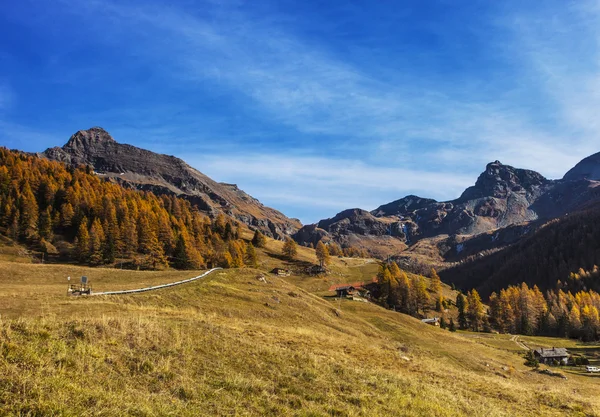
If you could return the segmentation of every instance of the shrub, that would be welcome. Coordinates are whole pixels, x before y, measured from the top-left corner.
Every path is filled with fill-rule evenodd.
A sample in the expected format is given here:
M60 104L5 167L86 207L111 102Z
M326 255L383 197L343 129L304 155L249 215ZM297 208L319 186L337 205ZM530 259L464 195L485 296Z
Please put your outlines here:
M539 368L539 362L535 357L533 351L529 350L525 355L525 365L536 369Z

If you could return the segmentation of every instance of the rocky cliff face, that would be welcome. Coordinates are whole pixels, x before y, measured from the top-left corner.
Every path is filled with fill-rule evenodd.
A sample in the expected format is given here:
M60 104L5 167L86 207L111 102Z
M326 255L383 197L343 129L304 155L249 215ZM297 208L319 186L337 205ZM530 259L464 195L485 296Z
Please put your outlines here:
M527 227L511 228L510 233L490 233L516 225L541 224L541 220L556 218L572 211L600 197L600 183L593 181L597 167L600 176L600 153L583 161L567 175L570 180L549 180L536 172L512 167L497 161L488 164L473 186L466 189L460 197L453 201L440 202L415 196L409 196L379 207L371 212L357 209L343 211L331 219L318 222L318 229L327 232L329 237L343 244L350 240L359 241L366 237L370 242L381 240L381 244L389 244L390 236L408 246L424 239L436 239L436 245L443 241L443 255L457 259L461 253L472 254L481 248L487 250L514 242L519 239L519 234L527 234L532 229ZM296 239L301 243L314 240L307 231L309 227L305 226L302 239ZM467 238L479 235L483 237L476 239ZM446 238L461 235L460 239Z
M159 154L133 146L118 143L103 128L96 127L75 133L63 147L57 147L46 150L39 156L75 165L90 165L96 173L129 187L150 191L160 194L174 194L188 199L209 214L224 213L275 238L281 238L297 231L302 226L298 220L288 218L278 211L267 207L232 184L218 183L187 164L182 160L173 156Z

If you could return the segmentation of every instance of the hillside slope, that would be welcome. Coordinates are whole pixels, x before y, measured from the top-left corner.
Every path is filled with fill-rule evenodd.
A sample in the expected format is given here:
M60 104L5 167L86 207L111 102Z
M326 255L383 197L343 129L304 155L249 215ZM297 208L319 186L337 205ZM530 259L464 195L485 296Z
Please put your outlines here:
M500 349L423 324L418 320L368 304L347 301L330 303L275 277L259 280L260 273L252 270L228 270L176 289L129 296L67 299L59 287L64 266L34 266L19 269L26 280L36 275L38 284L57 281L45 289L45 302L38 304L37 320L12 313L9 319L0 303L0 333L0 414L31 415L233 415L464 416L527 416L598 415L600 408L595 385L589 378L575 376L566 381L533 373L522 365L522 358L509 350ZM39 289L17 278L15 285L21 285L13 307ZM137 285L134 281L151 274L156 280L161 273L130 273L120 278L129 285ZM10 265L0 262L0 279L4 285Z
M479 257L441 272L440 275L444 282L453 283L459 288L467 289L477 288L484 297L494 291L498 291L510 285L517 285L525 281L529 286L537 285L543 290L555 287L558 280L565 282L571 273L580 269L591 270L594 265L600 265L600 203L594 203L583 210L550 222L534 233L516 244L486 257ZM599 292L600 286L596 286L595 290Z
M75 165L91 165L96 173L128 187L150 191L159 194L176 195L187 199L204 211L211 214L222 212L248 225L259 229L267 235L280 238L296 231L301 225L298 220L288 218L277 210L267 207L232 184L219 183L193 168L180 159L175 157L156 153L129 145L116 142L104 129L97 127L76 132L63 147L56 147L48 149L39 155L47 158Z

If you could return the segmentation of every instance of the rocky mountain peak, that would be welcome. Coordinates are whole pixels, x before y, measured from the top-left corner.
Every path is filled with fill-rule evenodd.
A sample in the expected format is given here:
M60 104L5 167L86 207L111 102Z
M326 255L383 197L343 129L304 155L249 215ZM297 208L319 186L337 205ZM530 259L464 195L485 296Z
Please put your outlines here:
M563 178L563 180L569 181L580 180L587 180L600 181L600 152L583 159L577 165L567 172Z
M100 127L93 127L87 130L81 130L72 135L64 148L77 149L85 149L100 145L113 144L117 143L111 135L107 131Z
M414 195L409 195L400 199L381 206L370 213L376 216L404 215L436 203L437 201L433 199L424 198Z
M534 171L523 169L518 169L511 166L502 164L499 160L486 164L486 169L478 178L474 186L467 189L459 199L459 201L463 201L477 198L488 197L505 198L511 193L527 193L532 192L537 188L549 182L544 176Z
M119 143L102 127L93 127L89 129L76 132L62 148L56 147L47 150L39 156L75 165L87 165L93 167L94 171L108 180L116 182L128 187L153 192L157 194L175 195L188 199L201 210L211 215L222 212L252 227L259 229L265 234L278 238L291 234L301 227L300 221L288 218L278 211L263 205L257 200L242 191L235 185L218 183L187 164L182 160L173 156L160 154L130 145Z

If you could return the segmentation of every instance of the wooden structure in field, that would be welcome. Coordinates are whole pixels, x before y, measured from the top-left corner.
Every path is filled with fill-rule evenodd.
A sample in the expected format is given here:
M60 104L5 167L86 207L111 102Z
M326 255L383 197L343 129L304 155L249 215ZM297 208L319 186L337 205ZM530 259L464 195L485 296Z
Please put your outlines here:
M80 283L76 284L69 284L68 291L68 295L90 295L92 292L92 288L90 284L87 276L81 276ZM70 276L67 280L70 281Z

